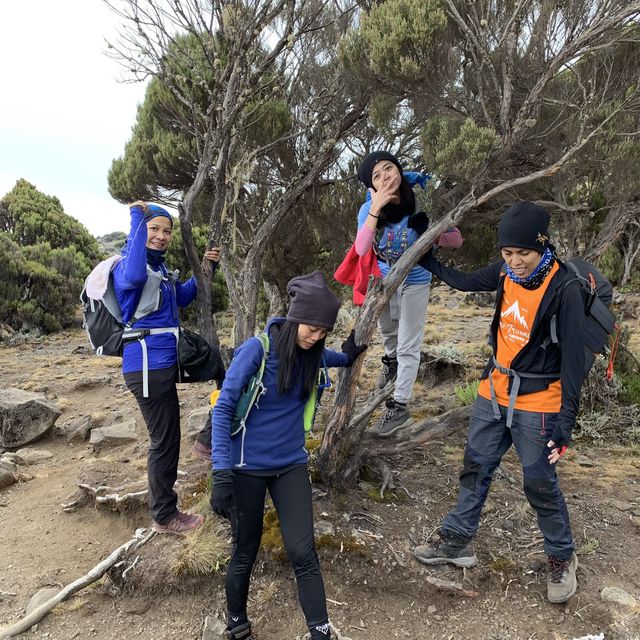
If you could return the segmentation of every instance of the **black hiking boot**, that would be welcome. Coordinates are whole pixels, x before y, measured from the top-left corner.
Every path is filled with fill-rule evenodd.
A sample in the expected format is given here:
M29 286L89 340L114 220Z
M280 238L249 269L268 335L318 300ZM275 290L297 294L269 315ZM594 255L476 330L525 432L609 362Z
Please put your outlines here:
M227 627L224 633L225 640L251 640L251 621L246 622L233 628Z
M415 557L422 563L427 565L431 565L448 563L458 567L469 568L476 566L477 562L477 558L475 554L472 541L450 536L446 536L441 533L439 539L435 542L429 545L422 545L415 548L414 553Z
M397 358L393 357L389 357L385 355L382 358L383 365L380 373L377 379L376 384L377 388L384 388L390 381L395 380L397 375L398 363Z
M408 410L406 405L389 399L386 403L386 410L380 420L371 430L371 434L378 437L386 437L390 436L399 430L412 424L413 420Z

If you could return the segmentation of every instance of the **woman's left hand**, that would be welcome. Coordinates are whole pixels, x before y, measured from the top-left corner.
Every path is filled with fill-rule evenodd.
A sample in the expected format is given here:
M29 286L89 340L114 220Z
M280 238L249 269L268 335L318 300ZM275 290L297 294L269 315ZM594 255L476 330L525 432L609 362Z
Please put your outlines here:
M204 252L204 259L217 263L220 259L221 251L220 247L214 247Z
M352 330L350 334L346 340L342 343L341 348L342 352L348 356L349 362L347 366L351 366L355 361L359 355L367 349L368 345L357 345L355 341L355 330Z

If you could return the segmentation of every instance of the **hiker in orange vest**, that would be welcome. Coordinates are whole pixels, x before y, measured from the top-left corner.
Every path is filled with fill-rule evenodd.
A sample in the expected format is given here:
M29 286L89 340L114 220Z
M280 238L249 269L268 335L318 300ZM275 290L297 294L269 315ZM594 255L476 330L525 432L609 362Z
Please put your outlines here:
M450 286L463 291L497 291L496 311L491 326L490 343L494 351L483 374L471 416L456 507L444 518L438 541L414 549L418 561L428 565L444 563L469 568L478 564L473 543L494 471L512 444L522 464L524 492L537 517L548 559L547 594L552 603L563 603L573 596L577 589L576 570L578 563L566 505L556 474L556 464L569 444L578 411L584 368L585 349L584 342L585 310L581 287L570 270L557 258L549 237L549 215L542 207L530 202L518 202L507 209L499 224L499 246L502 256L500 261L467 274L441 265L429 251L420 263ZM556 313L558 341L551 335L551 316Z

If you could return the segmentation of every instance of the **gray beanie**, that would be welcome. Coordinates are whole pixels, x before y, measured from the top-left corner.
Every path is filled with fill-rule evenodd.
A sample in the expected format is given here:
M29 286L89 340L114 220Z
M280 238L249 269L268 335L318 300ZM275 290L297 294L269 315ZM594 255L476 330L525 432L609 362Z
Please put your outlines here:
M294 278L287 283L287 291L291 299L286 319L297 323L320 327L332 330L336 320L341 301L331 290L327 285L321 271L317 270L312 273Z

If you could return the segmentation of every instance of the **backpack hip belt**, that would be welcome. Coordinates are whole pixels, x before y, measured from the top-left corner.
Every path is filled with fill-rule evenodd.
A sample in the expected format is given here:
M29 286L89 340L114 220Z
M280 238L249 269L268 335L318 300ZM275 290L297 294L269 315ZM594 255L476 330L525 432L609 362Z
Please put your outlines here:
M172 333L176 340L176 353L179 336L179 327L153 328L136 328L126 327L122 335L123 342L130 342L136 340L140 343L142 351L143 365L142 373L143 377L143 398L149 398L148 377L148 357L147 346L145 341L145 337L151 335L156 335L164 333Z
M489 381L492 407L495 419L500 421L501 415L493 381L492 374L495 370L513 379L511 391L509 394L509 404L507 409L506 426L511 429L515 407L515 403L518 395L522 378L540 379L547 378L559 378L561 373L553 373L543 374L524 372L519 372L513 369L502 366L493 355L493 365L489 372Z

